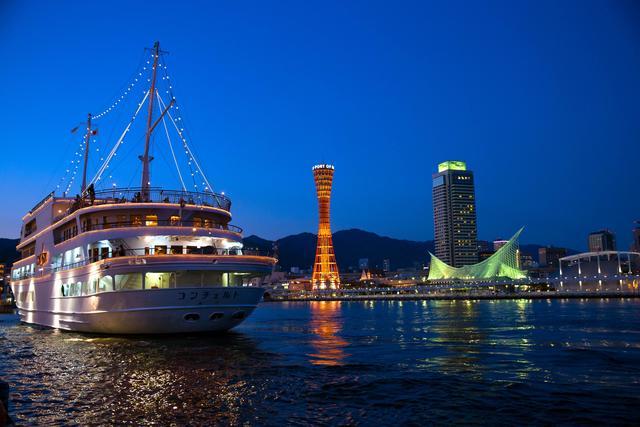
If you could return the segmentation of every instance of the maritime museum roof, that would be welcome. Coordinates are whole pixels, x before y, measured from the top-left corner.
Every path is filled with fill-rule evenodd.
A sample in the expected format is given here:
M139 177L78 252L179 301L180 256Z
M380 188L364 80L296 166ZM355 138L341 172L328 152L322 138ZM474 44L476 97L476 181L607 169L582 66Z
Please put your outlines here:
M518 259L518 239L523 229L521 228L510 240L490 257L476 264L463 266L458 268L449 265L439 259L434 255L430 253L431 261L428 280L445 280L452 279L467 280L505 278L516 279L521 279L526 277L526 272L518 268L519 264Z

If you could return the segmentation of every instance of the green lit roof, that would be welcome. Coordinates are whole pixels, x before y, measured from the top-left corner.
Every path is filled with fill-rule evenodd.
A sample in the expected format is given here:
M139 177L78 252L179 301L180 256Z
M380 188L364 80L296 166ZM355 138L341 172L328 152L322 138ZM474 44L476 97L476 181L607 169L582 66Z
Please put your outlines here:
M518 269L518 239L523 229L521 228L510 240L490 257L479 263L456 268L448 265L432 254L428 280L441 280L456 279L467 280L507 278L514 279L521 279L527 277L526 272Z
M447 161L440 163L438 166L438 172L442 172L446 170L466 170L466 163L462 161Z

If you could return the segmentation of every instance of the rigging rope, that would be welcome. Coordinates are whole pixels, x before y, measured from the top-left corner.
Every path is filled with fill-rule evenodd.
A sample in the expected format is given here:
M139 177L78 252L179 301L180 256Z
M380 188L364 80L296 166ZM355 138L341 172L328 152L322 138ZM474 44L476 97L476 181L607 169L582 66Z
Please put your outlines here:
M171 140L165 118L163 115L162 119L163 125L169 146L179 178L183 191L187 192L183 179L175 154L173 149ZM159 103L162 103L158 91L156 91L156 95L158 99Z
M193 161L199 173L202 177L206 186L205 190L213 193L213 189L205 175L187 143L187 141L182 132L182 130L176 123L173 117L169 111L167 111L167 115L170 119L183 142L186 152L188 155L190 160ZM160 96L160 101L164 108L165 104Z
M134 87L143 76L143 72L147 70L146 66L142 66L142 71L140 71L140 64L142 64L142 60L133 74L135 76L134 79L121 94L110 106L105 109L100 113L93 116L92 119L97 120L106 115L116 108L127 96L129 94L133 91ZM148 59L145 64L149 64Z
M149 90L147 90L142 100L139 104L134 114L109 154L98 171L94 177L89 183L88 185L95 184L99 180L100 180L102 175L108 166L110 161L117 151L119 147L123 142L124 137L129 131L131 126L134 122L139 112L144 104L146 100L149 95Z

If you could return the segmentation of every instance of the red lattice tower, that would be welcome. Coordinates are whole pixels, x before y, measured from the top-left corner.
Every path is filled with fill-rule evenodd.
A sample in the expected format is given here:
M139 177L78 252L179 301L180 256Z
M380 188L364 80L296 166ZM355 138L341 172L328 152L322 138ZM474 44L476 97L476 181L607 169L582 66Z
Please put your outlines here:
M319 221L316 253L313 271L312 280L313 289L335 289L339 287L340 283L339 274L334 251L330 226L330 200L334 170L334 166L326 164L322 164L312 167L317 192L319 213Z

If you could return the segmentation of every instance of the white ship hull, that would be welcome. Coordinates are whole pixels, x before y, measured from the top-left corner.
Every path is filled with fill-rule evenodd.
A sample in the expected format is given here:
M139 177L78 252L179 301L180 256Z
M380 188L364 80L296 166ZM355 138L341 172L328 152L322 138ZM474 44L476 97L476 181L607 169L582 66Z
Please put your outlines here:
M34 296L38 303L31 302L29 292L24 301L18 301L19 314L22 322L71 331L112 334L155 334L209 332L226 331L238 325L252 313L262 297L264 289L256 287L203 287L105 292L92 295L71 297L47 297L44 292L54 284L39 283L35 288L44 294Z

